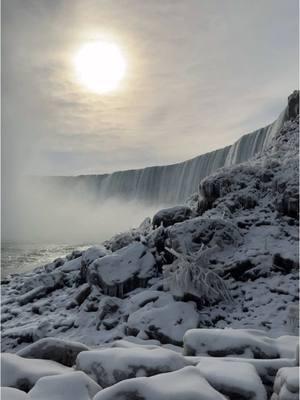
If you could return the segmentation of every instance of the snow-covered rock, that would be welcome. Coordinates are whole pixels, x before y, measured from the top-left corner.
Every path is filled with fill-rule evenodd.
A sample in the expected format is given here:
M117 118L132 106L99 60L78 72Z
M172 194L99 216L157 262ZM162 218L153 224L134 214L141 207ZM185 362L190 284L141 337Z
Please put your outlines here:
M123 297L123 295L139 286L145 286L147 280L155 274L155 260L152 254L145 245L136 242L111 254L94 261L90 266L87 273L88 281L93 284L99 285L103 289L104 293L113 296Z
M96 395L94 400L131 400L135 399L144 400L216 400L225 400L225 397L214 389L203 377L199 369L195 367L186 367L178 371L167 373L148 378L139 378L129 379L119 383L109 388L103 390Z
M209 219L209 218L197 217L177 224L168 228L168 233L170 242L173 249L180 252L186 252L186 250L193 252L199 250L203 244L209 247L219 246L221 248L228 246L237 246L242 240L242 238L238 228L233 223L220 218Z
M94 261L105 256L109 253L105 247L103 246L92 246L83 252L81 260L82 265L88 266Z
M30 400L30 397L25 392L18 389L7 387L1 387L0 390L1 395L0 398L3 400Z
M161 225L165 227L167 227L176 224L174 223L182 222L190 218L193 214L192 210L189 207L185 206L177 206L169 208L160 210L153 216L153 220L152 222L154 227L158 227Z
M65 340L51 337L40 340L18 351L17 355L18 355L24 358L43 359L52 360L69 367L72 367L75 363L77 355L82 351L86 351L90 349L82 343Z
M250 357L262 359L275 359L280 357L286 355L286 349L281 344L280 338L276 339L266 336L266 332L258 330L229 329L193 329L186 332L183 339L184 345L184 354L189 356L202 355L206 355L216 357L234 356L236 355L240 357ZM296 353L296 344L294 341L294 348L293 357Z
M25 391L30 390L40 377L63 374L70 372L70 368L64 366L53 361L45 360L23 358L14 354L6 353L1 353L1 385L7 387L11 387Z
M31 400L92 400L97 393L102 389L97 383L82 372L78 371L69 373L62 376L49 376L39 379L35 385L30 391L29 394Z
M299 367L286 367L280 369L277 374L274 385L274 391L272 395L271 400L298 400L300 395L299 388Z
M260 378L256 371L255 367L248 363L238 362L232 362L220 361L220 360L206 357L196 366L200 369L201 373L214 388L226 396L230 399L238 398L240 400L267 400L267 394Z
M176 302L172 301L166 304L161 304L159 300L152 303L147 303L145 306L134 312L129 316L127 324L128 328L128 334L136 335L143 332L151 339L159 340L162 343L171 343L177 345L182 345L183 336L187 330L198 327L199 317L194 303Z
M140 346L141 347L123 348L114 348L83 352L78 355L76 363L76 369L81 370L87 374L104 388L111 386L120 381L131 378L142 377L147 377L163 373L177 370L183 368L189 364L181 355L170 350L159 348L150 349Z

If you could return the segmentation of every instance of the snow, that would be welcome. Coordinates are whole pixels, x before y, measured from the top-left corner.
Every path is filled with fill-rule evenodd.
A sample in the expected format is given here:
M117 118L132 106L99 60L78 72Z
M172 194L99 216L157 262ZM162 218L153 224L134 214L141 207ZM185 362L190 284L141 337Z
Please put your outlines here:
M179 346L182 342L184 333L189 329L196 328L199 322L199 317L194 303L174 302L160 306L159 302L149 303L144 306L130 315L127 323L128 329L128 333L133 332L145 332L149 338L160 340L161 343L171 343Z
M277 373L274 385L274 392L272 396L271 400L299 400L299 367L286 367L280 369Z
M267 400L267 394L260 378L256 371L255 367L250 364L241 362L228 362L210 358L206 358L200 362L197 366L200 369L201 373L214 388L230 398L232 397L239 398L239 400Z
M39 378L46 376L53 375L64 374L70 371L70 369L55 362L54 361L34 359L25 359L14 354L2 353L1 356L1 385L4 386L17 388L25 391L31 389Z
M150 376L173 371L183 368L188 364L184 357L170 350L159 348L145 348L141 346L140 347L122 348L114 348L83 352L78 355L76 363L76 368L83 371L103 387L111 386L122 380L138 377Z
M24 392L20 390L12 388L6 387L1 387L0 391L1 395L2 396L0 396L2 400L30 400L30 397Z
M98 284L106 291L114 293L120 297L123 297L123 295L126 290L126 284L130 286L132 281L136 278L141 280L145 280L153 275L154 272L155 260L153 256L146 246L140 243L133 243L121 249L110 255L108 255L94 261L88 269L87 275L90 282Z
M69 373L62 376L49 376L39 379L34 387L30 390L29 395L31 400L92 400L97 393L102 389L99 385L82 372L78 371Z
M20 350L17 354L18 355L24 358L45 359L52 360L67 366L72 367L75 363L77 355L82 351L86 351L90 349L81 343L64 340L56 338L44 338Z
M296 353L297 338L293 337L272 338L267 336L264 331L258 330L254 330L232 329L228 328L226 329L194 329L187 331L184 337L184 354L191 356L196 355L220 356L220 357L237 355L240 357L249 357L267 359L277 358L289 356L295 359Z
M212 388L206 380L202 376L198 368L192 367L186 367L178 371L162 374L148 378L137 378L124 381L102 391L95 396L94 400L131 400L135 399L144 400L201 400L225 400L225 397Z

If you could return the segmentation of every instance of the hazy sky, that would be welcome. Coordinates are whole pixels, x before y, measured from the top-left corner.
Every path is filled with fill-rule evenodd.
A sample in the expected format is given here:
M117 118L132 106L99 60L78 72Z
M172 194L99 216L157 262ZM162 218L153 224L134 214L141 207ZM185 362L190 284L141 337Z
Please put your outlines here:
M243 134L267 124L276 118L285 105L287 97L298 85L298 0L53 0L2 0L2 166L5 175L11 177L20 172L32 174L62 174L99 173L158 164L174 163L231 143ZM127 74L119 89L107 95L99 95L89 92L76 81L72 62L75 53L84 43L100 38L114 41L121 49L126 58L128 66Z

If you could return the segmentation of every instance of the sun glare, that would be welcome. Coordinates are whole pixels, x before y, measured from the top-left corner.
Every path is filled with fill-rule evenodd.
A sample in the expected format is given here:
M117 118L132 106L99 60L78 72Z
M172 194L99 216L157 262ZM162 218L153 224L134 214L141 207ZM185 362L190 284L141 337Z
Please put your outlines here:
M81 84L91 91L101 94L109 92L117 89L126 72L126 62L118 46L113 43L101 41L85 43L79 50L75 56L74 61L76 73L77 77Z

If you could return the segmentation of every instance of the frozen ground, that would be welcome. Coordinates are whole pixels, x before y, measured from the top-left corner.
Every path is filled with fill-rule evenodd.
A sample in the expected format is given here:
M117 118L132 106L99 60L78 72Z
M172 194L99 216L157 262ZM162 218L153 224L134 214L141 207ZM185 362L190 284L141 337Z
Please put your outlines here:
M294 94L289 100L289 119L264 152L247 162L228 168L221 169L200 182L199 192L191 197L186 205L158 212L152 220L147 219L137 229L117 235L103 244L84 251L77 251L31 272L6 278L2 286L2 374L2 384L16 389L3 389L4 399L128 399L257 399L297 399L299 387L295 374L297 363L296 352L299 320L298 243L298 174L299 129ZM42 368L36 368L36 359L45 359ZM29 391L28 396L16 390Z

